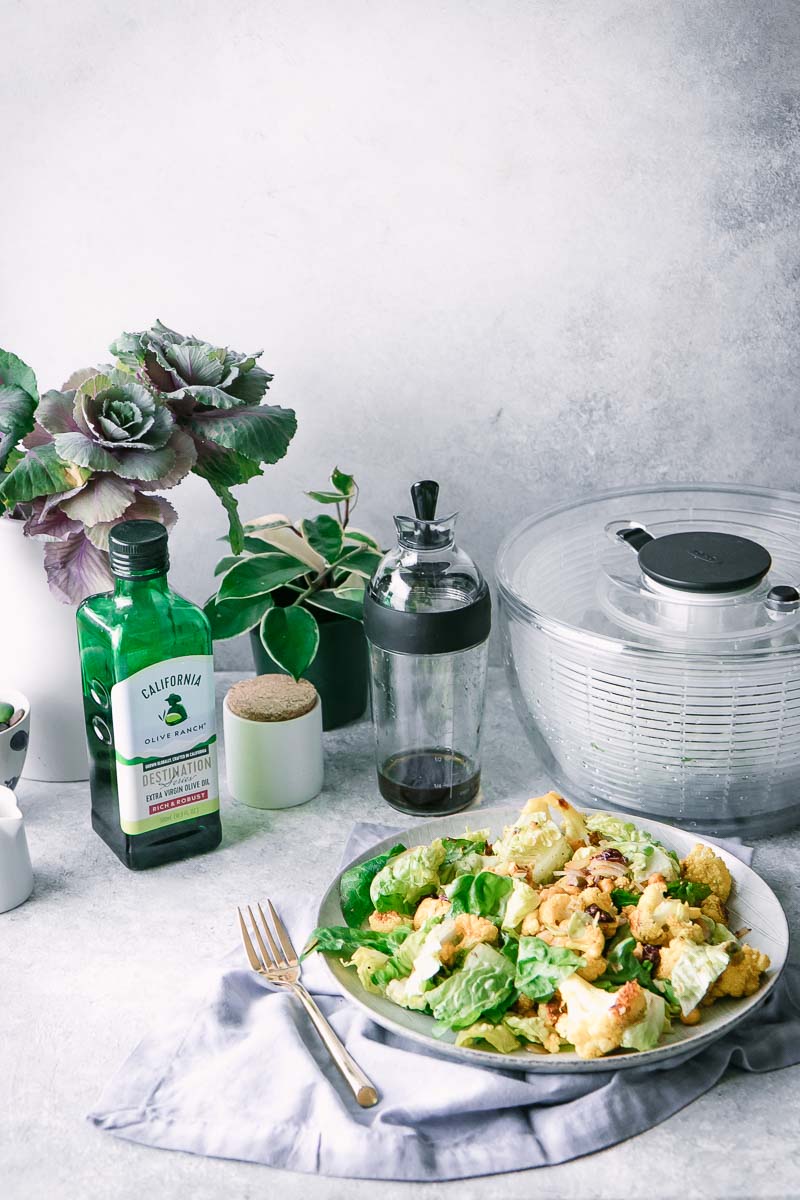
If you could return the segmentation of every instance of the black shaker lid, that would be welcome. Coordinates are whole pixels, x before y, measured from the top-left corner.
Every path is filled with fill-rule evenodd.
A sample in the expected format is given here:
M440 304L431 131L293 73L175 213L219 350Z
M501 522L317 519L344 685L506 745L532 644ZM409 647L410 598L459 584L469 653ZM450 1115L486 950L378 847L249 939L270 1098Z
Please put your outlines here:
M461 607L449 610L424 612L405 612L396 610L382 604L367 590L364 605L364 627L367 638L375 646L398 653L415 654L435 654L456 652L474 647L487 639L491 629L491 599L488 587L484 580L474 599Z
M697 531L671 534L649 539L638 548L639 565L644 574L659 584L684 591L710 594L737 591L757 584L771 568L771 556L763 546L749 539L727 533L711 531Z

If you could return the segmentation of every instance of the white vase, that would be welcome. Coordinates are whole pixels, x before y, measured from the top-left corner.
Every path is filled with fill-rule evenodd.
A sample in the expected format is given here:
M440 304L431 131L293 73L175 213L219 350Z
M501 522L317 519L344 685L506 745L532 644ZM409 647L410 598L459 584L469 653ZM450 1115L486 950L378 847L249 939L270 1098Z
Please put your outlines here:
M0 659L3 681L27 694L31 708L30 738L23 777L43 781L72 781L88 779L88 761L84 728L80 668L74 607L60 603L50 592L44 570L42 543L23 536L22 523L3 516L0 520Z

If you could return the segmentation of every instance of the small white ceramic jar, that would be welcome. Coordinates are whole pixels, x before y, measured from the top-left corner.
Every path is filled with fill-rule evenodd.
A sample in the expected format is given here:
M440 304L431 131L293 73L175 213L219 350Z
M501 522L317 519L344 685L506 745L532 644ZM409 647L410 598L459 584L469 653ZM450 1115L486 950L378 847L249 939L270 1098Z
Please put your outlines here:
M228 790L235 799L250 806L265 809L292 807L310 801L323 787L322 719L320 699L312 685L305 680L295 681L288 676L275 674L240 681L229 690L223 705L224 738Z

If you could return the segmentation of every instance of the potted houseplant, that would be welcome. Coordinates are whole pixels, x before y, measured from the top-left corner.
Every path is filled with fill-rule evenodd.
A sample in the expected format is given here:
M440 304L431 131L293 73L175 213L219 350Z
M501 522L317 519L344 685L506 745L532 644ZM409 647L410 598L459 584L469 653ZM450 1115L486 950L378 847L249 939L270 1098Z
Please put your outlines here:
M135 518L158 519L170 528L178 518L172 504L160 493L176 487L191 471L207 480L227 511L230 545L235 552L243 548L244 533L231 487L262 473L262 465L282 458L297 427L294 412L262 403L272 376L256 364L259 354L242 354L175 332L158 322L146 331L122 335L112 344L113 364L75 373L61 389L39 394L34 371L13 354L0 350L0 544L6 569L0 601L0 619L4 633L4 670L19 679L34 704L36 715L27 766L33 777L63 781L87 776L73 607L87 596L112 587L107 551L109 530L120 521Z
M354 477L335 468L327 490L306 493L312 499L336 511L335 517L328 512L294 523L279 513L245 523L242 553L223 557L217 565L218 588L205 607L215 639L231 638L249 631L257 673L281 672L311 680L321 697L324 729L333 729L362 715L367 703L368 680L366 646L362 625L365 586L383 555L376 540L350 523L359 493Z

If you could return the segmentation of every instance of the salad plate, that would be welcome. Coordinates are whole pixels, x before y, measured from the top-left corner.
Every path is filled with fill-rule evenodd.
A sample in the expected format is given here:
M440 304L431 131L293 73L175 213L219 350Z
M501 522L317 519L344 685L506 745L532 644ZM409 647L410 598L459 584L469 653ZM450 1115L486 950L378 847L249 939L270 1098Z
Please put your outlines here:
M701 1022L692 1026L673 1021L671 1029L654 1049L621 1051L597 1058L581 1058L574 1050L564 1049L554 1054L521 1049L504 1053L455 1044L456 1034L450 1030L434 1035L435 1019L427 1013L400 1007L384 996L364 990L354 969L345 965L345 960L328 954L321 955L341 992L380 1026L433 1052L478 1066L538 1073L563 1073L606 1072L655 1064L696 1050L722 1037L762 1004L778 980L788 955L789 935L785 913L771 888L749 867L713 841L707 840L714 853L725 862L734 883L728 908L730 929L747 928L747 943L768 956L771 963L754 995L734 998L723 997L704 1010ZM322 899L317 918L319 928L345 925L340 899L340 880L345 871L380 854L388 854L399 841L407 847L426 845L438 838L462 838L469 826L489 830L490 841L500 837L504 828L520 819L518 805L468 811L422 823L386 838L352 860L336 877ZM651 820L636 818L635 825L683 859L703 837Z

